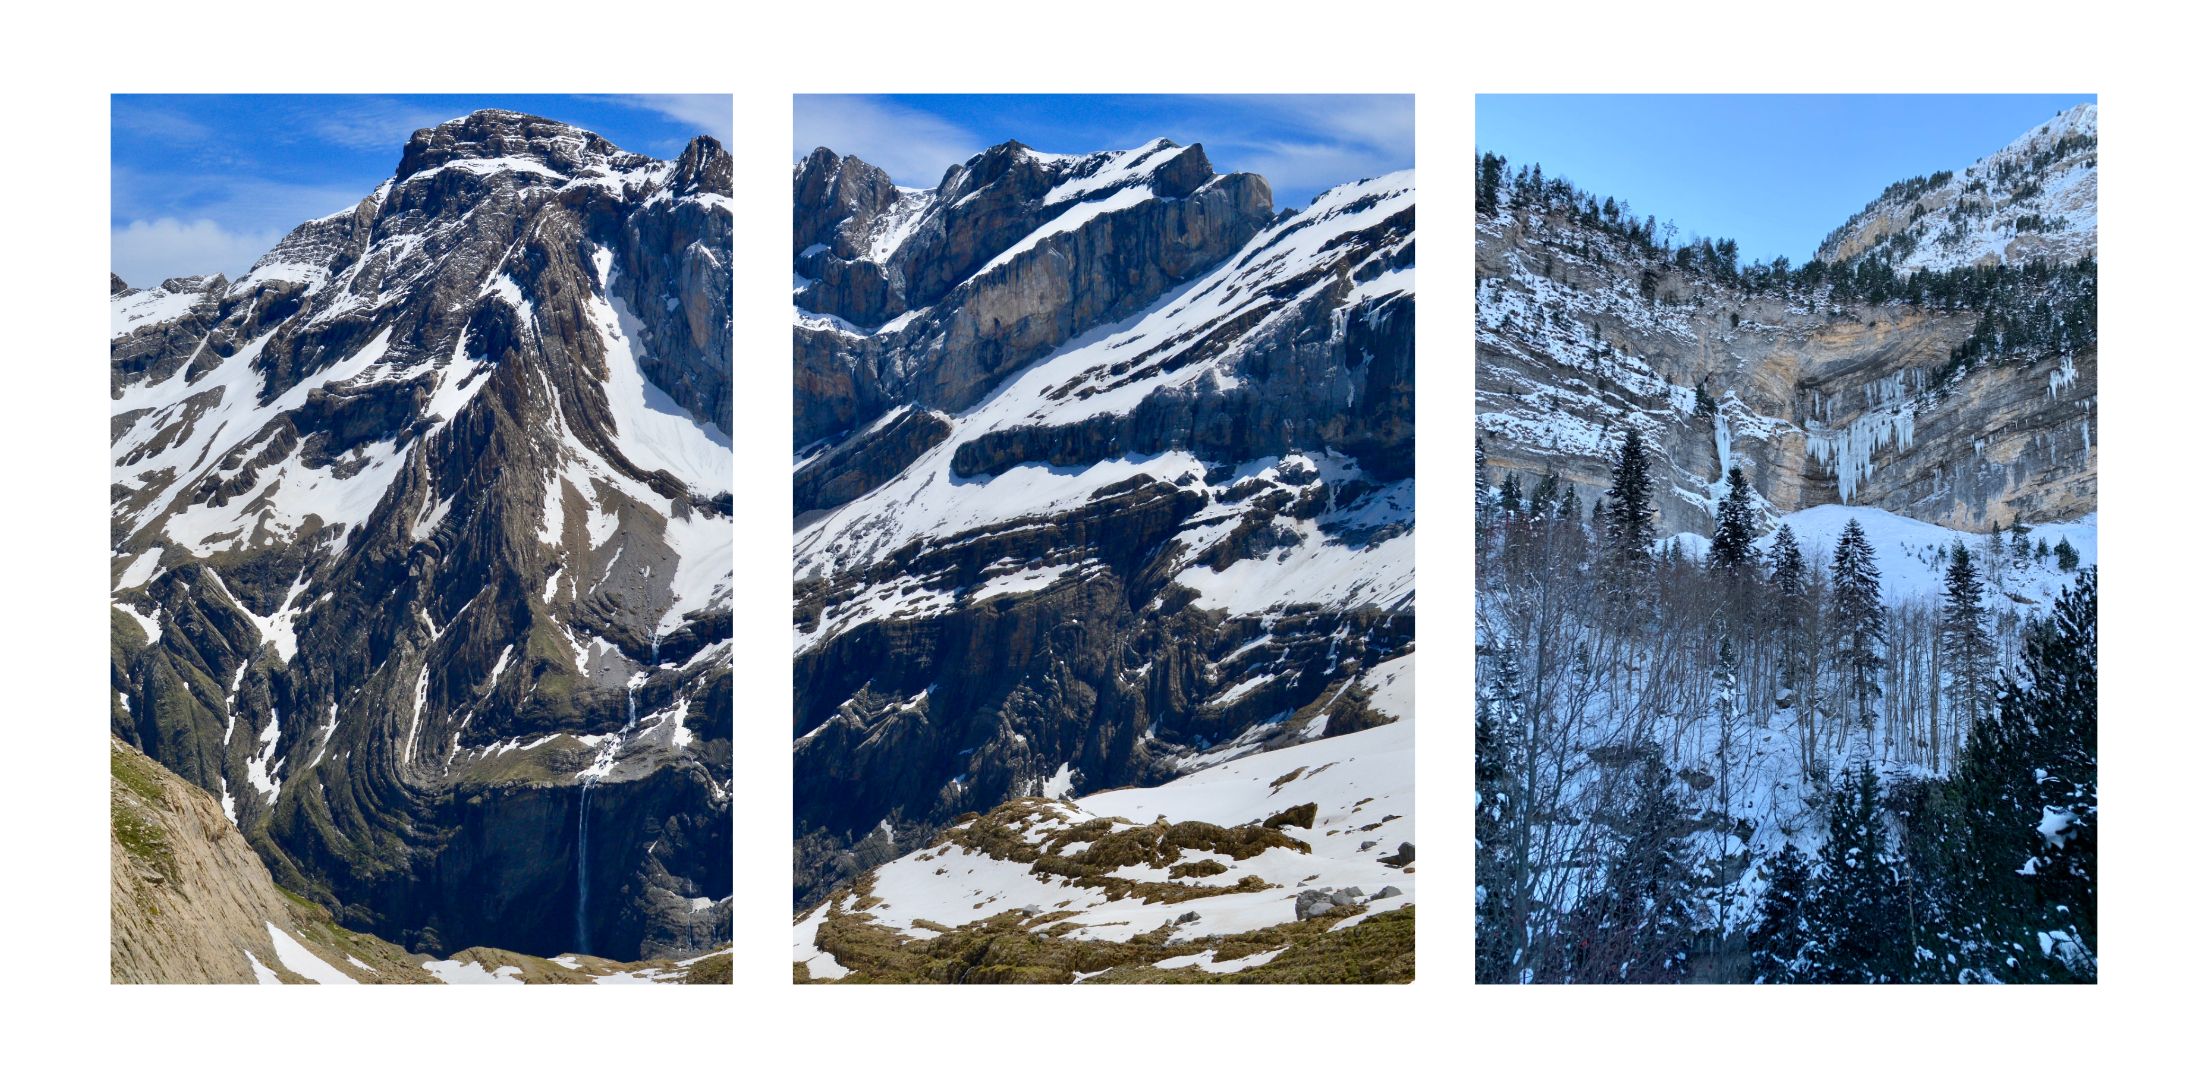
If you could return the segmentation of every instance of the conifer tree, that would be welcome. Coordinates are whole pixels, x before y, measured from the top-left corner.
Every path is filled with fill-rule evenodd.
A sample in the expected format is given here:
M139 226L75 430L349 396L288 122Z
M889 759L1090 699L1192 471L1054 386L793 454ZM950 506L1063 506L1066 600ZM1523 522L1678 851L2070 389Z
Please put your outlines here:
M1900 885L1889 851L1876 773L1865 763L1834 788L1828 811L1828 834L1821 852L1817 900L1809 920L1820 943L1819 979L1833 983L1886 983L1908 980L1913 948L1899 903Z
M1489 496L1487 477L1487 461L1484 444L1484 439L1475 435L1475 464L1474 485L1477 504L1485 504Z
M1666 983L1685 978L1692 925L1691 883L1684 839L1688 818L1685 803L1671 788L1671 775L1655 745L1644 745L1627 780L1623 803L1615 818L1616 843L1605 860L1602 891L1585 897L1573 911L1567 932L1575 947L1572 963L1574 980L1604 983Z
M2065 536L2059 540L2053 551L2057 559L2058 567L2065 572L2074 572L2080 564L2080 554Z
M1547 518L1557 496L1558 478L1551 471L1535 484L1527 498L1526 511L1530 518L1538 520Z
M1492 153L1483 153L1480 158L1476 194L1476 213L1494 214L1499 208L1503 173L1506 163L1504 158Z
M1524 692L1514 654L1508 648L1499 648L1487 659L1475 721L1475 789L1476 929L1481 942L1475 953L1475 978L1482 983L1506 983L1515 979L1525 941L1523 919L1527 906L1521 885L1529 805L1522 787L1526 744Z
M1774 596L1771 614L1778 639L1781 685L1790 690L1799 689L1808 601L1808 570L1794 535L1788 525L1782 523L1773 535L1770 553L1771 567L1769 580Z
M1710 562L1712 569L1732 574L1753 561L1754 513L1750 493L1741 468L1735 464L1728 473L1728 489L1719 506L1716 529L1710 550Z
M1994 658L1992 641L1986 627L1983 606L1983 590L1972 558L1966 546L1958 543L1952 548L1945 580L1945 601L1940 632L1941 660L1949 679L1949 698L1966 731L1985 715L1993 694Z
M1521 488L1516 473L1507 473L1501 487L1498 505L1505 517L1516 516L1521 510Z
M1882 693L1879 674L1884 667L1885 620L1879 572L1873 550L1858 520L1850 518L1837 545L1832 568L1832 619L1836 640L1836 657L1847 680L1848 690L1855 705L1855 720L1866 733L1874 728L1874 715Z
M1748 937L1751 971L1756 983L1777 984L1796 982L1803 968L1816 962L1808 917L1814 900L1811 862L1791 842L1774 854L1765 870L1768 881L1758 907L1757 920Z
M2097 975L2097 579L2090 568L2029 631L2019 674L2005 678L1992 712L1971 732L1953 774L1935 793L1936 818L1942 822L1934 867L1950 897L1949 932L1972 981L2092 981Z
M1608 514L1604 524L1604 546L1609 565L1609 590L1614 600L1635 592L1650 568L1653 515L1648 456L1639 430L1629 428L1613 464L1613 484L1608 495Z

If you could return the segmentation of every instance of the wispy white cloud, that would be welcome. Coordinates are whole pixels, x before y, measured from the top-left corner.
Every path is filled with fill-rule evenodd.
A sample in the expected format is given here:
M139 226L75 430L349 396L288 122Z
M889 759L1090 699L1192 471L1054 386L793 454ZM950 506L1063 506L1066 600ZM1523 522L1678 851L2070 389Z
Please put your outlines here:
M213 273L238 276L294 226L355 204L371 191L335 185L276 182L227 172L148 172L119 164L110 172L114 215L111 231L112 267L132 285L151 285L166 277Z
M1206 143L1216 166L1264 175L1276 192L1292 193L1288 201L1298 202L1326 188L1412 166L1415 158L1415 125L1412 99L1407 95L1225 95L1199 99L1216 112L1194 120L1191 136Z
M132 286L151 287L170 277L220 273L236 279L282 237L281 229L235 231L209 219L182 220L166 217L149 220L135 220L111 230L111 268Z
M633 94L600 97L596 100L652 112L714 138L725 146L731 141L733 128L733 100L728 94Z
M795 99L793 162L821 146L848 156L856 156L885 170L899 185L933 187L947 168L984 149L990 142L936 115L861 95L797 95Z
M396 156L413 132L456 118L447 112L410 102L386 98L363 97L345 100L342 104L321 103L301 113L305 129L325 142L355 151L386 151Z
M178 145L201 144L213 138L215 133L210 126L180 111L143 104L124 98L118 98L112 103L111 118L115 138L130 137Z

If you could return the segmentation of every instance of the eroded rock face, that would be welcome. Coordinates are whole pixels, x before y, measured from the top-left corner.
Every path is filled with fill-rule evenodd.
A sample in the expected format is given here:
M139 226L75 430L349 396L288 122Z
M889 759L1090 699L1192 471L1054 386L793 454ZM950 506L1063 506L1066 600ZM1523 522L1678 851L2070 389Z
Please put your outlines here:
M727 928L730 705L726 532L731 526L728 156L702 137L671 163L622 152L592 133L532 116L489 110L414 135L393 178L352 209L297 228L240 281L192 280L117 295L114 352L115 733L222 799L282 885L343 913L347 923L426 951L488 946L535 954L588 951L623 959L667 952Z
M797 444L802 447L863 425L898 403L953 410L969 407L1001 377L1092 328L1127 316L1241 248L1271 219L1271 189L1256 175L1215 176L1200 146L1182 147L1161 140L1133 150L1075 158L1037 154L1014 142L996 147L949 171L933 191L900 190L865 162L818 150L797 168L796 336Z
M1491 483L1514 471L1529 483L1552 471L1589 505L1610 486L1609 461L1627 426L1638 427L1663 464L1654 489L1661 531L1710 534L1727 464L1739 464L1771 515L1837 502L1878 507L1953 528L1981 531L2013 522L2073 519L2095 509L2097 348L1957 366L1949 360L1977 325L1977 312L1926 310L1899 303L1834 305L1826 295L1750 295L1709 275L1678 270L1572 218L1506 206L1479 221L1478 419Z
M1221 758L1384 723L1350 687L1355 675L1409 649L1415 622L1410 572L1415 220L1409 173L1344 186L1301 213L1273 218L1261 178L1214 175L1199 149L1159 141L1118 153L1061 158L1007 143L950 170L937 190L886 196L859 163L818 152L798 167L796 382L798 434L793 746L797 791L797 899L800 905L909 850L963 812L988 811L1013 797L1157 784ZM894 321L869 331L857 316L876 300L831 284L851 264L879 273ZM807 208L807 192L839 192L830 209Z

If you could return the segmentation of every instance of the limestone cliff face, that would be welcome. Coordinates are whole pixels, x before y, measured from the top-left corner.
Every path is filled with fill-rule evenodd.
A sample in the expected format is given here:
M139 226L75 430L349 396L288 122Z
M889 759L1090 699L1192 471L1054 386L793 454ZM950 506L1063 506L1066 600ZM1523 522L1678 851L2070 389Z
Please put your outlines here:
M1751 294L1706 272L1683 270L1569 214L1505 205L1479 219L1478 420L1491 483L1510 471L1532 480L1552 471L1590 502L1610 486L1609 458L1628 427L1638 427L1665 464L1655 485L1662 531L1710 533L1727 463L1741 464L1767 512L1782 513L1833 502L1874 506L1963 530L2078 517L2095 509L2097 348L1957 365L1950 357L1978 325L1978 313L1920 308L1903 303L1835 303L1828 289Z

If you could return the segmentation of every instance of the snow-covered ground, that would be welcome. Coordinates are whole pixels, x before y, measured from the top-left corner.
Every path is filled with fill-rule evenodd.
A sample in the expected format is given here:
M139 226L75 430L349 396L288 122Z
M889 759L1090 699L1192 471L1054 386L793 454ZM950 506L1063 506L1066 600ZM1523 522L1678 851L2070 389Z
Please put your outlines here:
M1059 819L1041 811L1029 816L1027 839L1036 841L1089 820L1123 819L1117 830L1154 820L1211 822L1232 828L1307 802L1318 805L1314 826L1287 831L1312 846L1308 853L1277 847L1240 860L1216 851L1185 849L1181 861L1224 860L1227 871L1175 881L1222 891L1219 895L1162 904L1135 896L1110 901L1100 890L1034 874L1029 866L958 846L955 836L876 869L870 894L882 901L864 911L877 923L917 939L934 934L917 920L955 928L1029 905L1046 912L1072 910L1070 938L1121 941L1172 923L1174 942L1243 932L1296 920L1295 896L1304 889L1360 887L1369 896L1392 884L1402 894L1371 902L1365 911L1337 922L1336 929L1415 902L1417 876L1376 861L1415 839L1413 694L1416 654L1385 662L1360 675L1356 682L1371 691L1369 706L1398 720L1378 727L1233 759L1160 786L1101 792L1058 805ZM847 972L814 942L830 908L825 903L793 925L793 961L805 963L815 978L835 979ZM1139 882L1168 882L1169 870L1139 865L1115 869L1112 875ZM1254 955L1234 963L1179 962L1219 973L1260 964ZM1229 892L1243 877L1255 875L1269 884L1264 890ZM851 912L855 895L833 899Z
M1828 565L1848 520L1858 520L1875 552L1884 597L1890 605L1907 597L1936 603L1942 596L1947 553L1960 541L1975 557L1982 552L1986 535L1954 530L1871 507L1822 505L1777 518L1791 529L1806 561ZM2073 573L2062 571L2052 558L2002 566L2001 587L1987 589L1989 602L2009 601L2027 612L2045 612L2075 578ZM2029 525L2029 538L2035 547L2043 539L2051 550L2066 539L2077 552L2081 569L2097 565L2097 512L2072 521ZM1757 541L1757 549L1768 550L1773 536L1768 534Z

